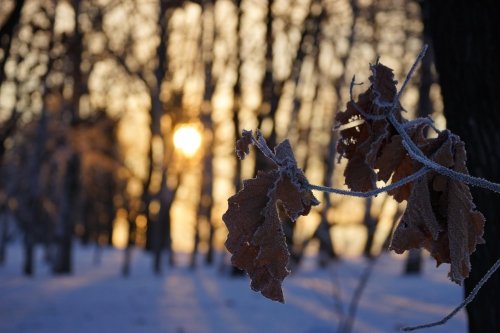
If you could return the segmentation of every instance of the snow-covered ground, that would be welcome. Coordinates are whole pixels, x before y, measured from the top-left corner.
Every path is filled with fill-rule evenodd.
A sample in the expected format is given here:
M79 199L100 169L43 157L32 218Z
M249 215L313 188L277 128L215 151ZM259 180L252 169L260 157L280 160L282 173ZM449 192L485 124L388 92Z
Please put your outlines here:
M15 246L9 249L7 263L0 267L0 333L34 332L38 333L81 332L201 333L210 332L279 332L324 333L337 331L340 313L346 311L351 295L366 264L362 258L346 259L324 270L316 269L312 258L284 281L285 305L270 301L250 290L248 278L232 278L219 272L219 266L207 267L200 265L195 271L183 266L172 269L166 268L162 276L155 276L151 273L149 257L141 251L134 251L131 275L125 279L120 274L123 253L118 250L104 250L101 265L93 265L93 249L78 248L75 257L75 271L72 276L52 277L41 261L37 262L37 273L32 279L21 276L21 249ZM370 333L395 332L401 327L440 319L461 301L462 289L448 281L446 264L436 270L430 259L426 261L423 275L419 277L405 277L400 275L404 262L400 256L384 255L377 263L360 302L353 331ZM462 333L466 331L466 317L463 311L444 326L429 329L428 333L447 332Z

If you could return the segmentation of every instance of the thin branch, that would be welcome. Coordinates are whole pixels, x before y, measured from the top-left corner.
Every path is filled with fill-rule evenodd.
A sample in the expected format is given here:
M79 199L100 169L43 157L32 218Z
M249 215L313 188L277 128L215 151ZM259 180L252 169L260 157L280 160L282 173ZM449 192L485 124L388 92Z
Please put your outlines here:
M464 301L457 307L446 316L440 320L433 322L416 326L411 326L403 327L401 331L413 331L425 328L428 328L443 325L454 316L462 309L466 306L473 301L479 291L482 287L490 278L497 270L500 266L500 258L495 263L481 279Z
M130 76L138 78L141 81L147 86L145 87L149 87L149 84L145 76L139 71L132 71L129 66L126 62L123 56L119 54L110 48L108 48L104 54L108 56L113 60Z
M349 305L347 316L339 329L339 333L349 333L352 331L352 327L355 317L357 310L358 305L362 295L371 276L374 268L378 257L369 262L365 268L361 276L358 284L353 294L351 301Z
M363 82L357 83L355 81L355 76L354 74L350 84L349 94L350 96L350 101L353 101L353 89L355 85L363 85Z
M393 102L393 108L396 108L400 98L407 86L417 67L425 55L428 48L428 44L425 44L420 52L417 57L406 77L404 82L398 93L395 96Z
M396 182L383 187L372 190L365 192L345 190L328 187L318 185L308 184L307 188L311 190L316 190L324 192L337 194L358 197L366 198L377 195L381 193L386 192L399 187L416 180L431 170L425 166L413 174L403 178Z

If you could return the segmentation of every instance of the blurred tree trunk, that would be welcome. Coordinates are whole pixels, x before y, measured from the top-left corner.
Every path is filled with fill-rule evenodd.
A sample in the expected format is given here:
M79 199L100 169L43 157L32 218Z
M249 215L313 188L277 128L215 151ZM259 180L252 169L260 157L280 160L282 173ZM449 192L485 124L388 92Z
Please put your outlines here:
M337 258L337 254L335 252L332 238L330 232L330 224L328 218L328 212L331 206L331 198L329 193L323 193L323 198L322 203L323 207L321 211L321 219L317 229L313 234L313 238L317 238L319 240L320 244L318 260L321 267L325 267L330 260ZM335 166L335 155L337 139L337 132L330 133L330 137L325 158L325 171L323 181L324 186L331 187Z
M379 217L374 218L371 213L371 209L373 205L373 198L365 198L365 212L363 221L363 225L366 227L367 235L366 241L363 250L363 256L370 259L373 257L372 252L373 243L376 230L378 223Z
M7 242L8 240L8 236L9 218L7 214L7 209L6 205L2 205L0 209L0 266L1 266L5 263L7 250L6 249Z
M16 28L20 21L22 9L24 5L25 0L17 0L13 9L2 27L0 27L0 47L3 54L0 63L0 88L5 79L6 79L5 66L9 57L12 43L16 32ZM5 152L5 148L4 144L6 139L10 137L15 131L17 127L17 121L20 117L19 111L18 113L16 109L13 109L10 116L0 127L0 165L1 165L3 156Z
M272 150L276 145L276 128L275 117L280 97L282 93L284 82L276 80L274 73L274 40L273 27L274 17L272 9L275 0L268 0L267 5L265 44L266 49L265 60L265 66L264 77L262 83L262 101L257 114L257 128L261 129L264 122L271 122L270 133L264 133L268 145ZM254 175L256 176L258 171L269 169L272 164L263 154L256 154L255 158Z
M422 249L420 248L409 249L405 265L404 272L405 275L418 275L421 273L422 265Z
M299 126L297 119L303 104L303 96L301 96L299 86L303 75L301 75L304 62L307 57L311 57L314 62L314 70L318 75L319 48L321 40L321 26L326 16L326 12L322 6L320 1L316 0L310 2L308 14L305 19L303 25L300 39L295 57L292 64L289 76L285 81L292 81L294 84L294 96L292 109L286 137L291 138L294 132L298 132L297 142L303 142L307 147L309 143L313 111L311 109L308 125L306 129ZM294 245L294 236L297 223L286 217L283 222L283 226L288 248L291 253L291 265L298 265L302 255L302 248ZM318 96L319 88L318 82L304 82L304 84L315 84L315 93L310 107L313 108ZM308 149L304 159L303 168L304 173L306 172L308 159L311 149Z
M162 203L158 214L158 218L161 223L161 228L160 233L161 237L160 242L161 247L159 248L167 251L168 257L168 262L171 267L175 265L175 260L174 253L172 247L171 222L171 210L179 185L172 189L168 188L166 182L166 176L162 181L161 189L159 194L159 198ZM161 249L157 255L156 262L158 265L160 262ZM177 184L180 184L180 176L178 173L177 178L178 176Z
M467 150L467 164L471 174L495 182L500 182L500 62L498 57L500 53L500 30L498 26L500 15L500 2L491 0L473 2L461 0L426 1L429 11L428 19L424 20L424 24L428 25L432 38L436 66L439 76L444 104L444 109L449 129L458 135L465 141ZM465 292L468 294L494 262L500 257L500 217L499 194L472 186L471 191L478 209L485 215L486 220L484 237L487 243L478 246L476 251L471 257L472 269L469 278L465 280ZM496 302L500 297L500 284L499 271L484 285L473 302L467 306L470 332L500 332L500 303Z
M18 120L19 119L21 114L14 109L11 113L8 119L3 122L0 127L0 165L1 165L3 157L5 153L5 141L12 136L15 132L17 128L17 124Z
M241 134L241 130L239 118L240 109L242 105L242 97L241 80L243 61L244 57L242 49L242 39L241 35L242 25L242 16L243 12L241 6L241 0L234 0L234 4L236 8L237 12L236 39L236 79L233 88L233 122L235 139L238 139ZM242 164L240 159L236 158L235 172L233 180L234 187L236 193L240 190L242 185L241 181L242 175ZM245 273L231 264L231 275L235 276L239 276ZM224 256L229 252L224 251ZM222 260L223 264L224 260Z
M24 235L24 239L23 243L24 247L24 254L23 273L28 276L34 275L34 248L36 239L35 238L35 222L39 218L40 204L40 166L42 162L44 149L47 139L47 116L46 108L43 108L37 127L36 136L36 141L34 144L34 150L28 161L29 165L29 175L30 191L27 193L28 207L30 207L30 212L22 215L27 216L22 220Z
M124 253L124 259L122 269L122 275L126 277L130 275L130 271L132 254L133 246L135 245L136 231L136 223L135 223L137 215L135 210L133 208L128 198L127 202L126 207L128 213L127 218L127 226L128 230L127 235L127 244Z
M208 224L208 231L207 244L208 246L205 261L208 265L213 262L213 241L215 230L211 216L213 204L213 186L214 178L213 167L214 131L212 117L212 99L215 83L212 75L213 59L214 56L213 51L215 39L215 29L214 4L212 0L205 0L203 3L204 16L203 21L202 47L203 61L205 65L205 88L200 118L204 127L203 141L205 145L203 163L203 170L200 196L197 217L198 221L203 220Z
M13 9L8 18L2 27L0 27L0 46L3 52L2 58L0 62L0 87L5 79L5 66L10 54L11 45L15 34L17 25L20 21L22 9L24 5L25 0L16 0L15 5Z
M24 244L24 254L23 273L28 276L34 275L34 251L36 239L36 224L41 218L41 202L40 167L44 159L44 154L48 137L48 118L46 101L44 101L38 122L36 130L35 142L33 144L33 150L28 159L29 192L26 193L29 210L29 212L21 212L24 235L23 246ZM49 43L47 46L47 55L51 52L54 45L54 32L53 28L55 20L55 3L50 3L48 6L51 13L47 12L49 23L48 31ZM40 79L44 84L42 88L42 97L47 91L47 78L52 69L55 60L51 57L49 57L46 70Z
M79 191L80 158L76 153L70 152L71 155L65 165L65 169L62 175L62 183L60 186L58 200L58 218L56 230L56 250L53 265L53 273L58 274L64 274L71 273L72 267L71 262L72 242L75 213L75 208Z
M330 235L330 225L328 221L328 211L331 206L331 199L329 193L323 193L323 207L321 213L321 221L316 232L320 241L320 249L319 264L324 267L327 263L326 260L337 258L334 251L332 239ZM356 29L359 16L359 8L356 0L352 0L351 3L352 18L348 43L348 49L344 55L340 59L344 72L340 78L338 78L334 85L335 93L337 100L337 111L343 107L341 90L347 81L346 72L347 65L351 50L354 44L356 33ZM335 161L337 137L338 135L337 131L331 130L327 147L324 157L325 170L323 178L323 184L328 187L332 187L332 180L335 168Z
M70 120L71 124L75 124L80 115L80 101L83 90L83 77L81 69L83 50L83 34L80 28L79 18L81 15L81 0L72 0L71 3L74 13L74 30L69 42L68 52L71 63L71 71L73 83L72 86L72 98L70 112Z
M165 193L169 191L166 184L167 180L168 172L167 166L165 162L165 155L170 146L168 142L172 135L165 135L162 131L161 124L161 120L165 112L165 104L161 97L162 85L165 79L168 68L167 58L168 38L168 23L171 10L167 1L160 1L160 5L158 17L159 41L156 51L156 56L157 64L154 71L155 82L150 89L151 106L150 117L150 129L151 133L148 156L149 162L149 168L147 178L143 190L143 210L147 220L147 231L146 248L153 251L153 271L157 274L161 272L161 253L165 244L163 241L167 229L170 229L170 222L169 211L172 203L168 201L171 197ZM153 175L162 180L159 187L151 183ZM154 201L160 206L157 212L151 212L150 207ZM154 145L156 144L161 147L161 156L158 156L158 146L155 152ZM164 211L168 206L168 212Z

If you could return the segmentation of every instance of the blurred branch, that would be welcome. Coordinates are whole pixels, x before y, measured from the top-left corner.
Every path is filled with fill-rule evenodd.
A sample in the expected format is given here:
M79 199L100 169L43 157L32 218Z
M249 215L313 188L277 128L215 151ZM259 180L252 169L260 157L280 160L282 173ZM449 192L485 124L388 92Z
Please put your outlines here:
M123 70L130 76L135 77L142 81L149 88L149 84L146 78L142 72L138 71L132 71L126 62L123 56L117 53L113 50L108 48L105 54L118 63Z

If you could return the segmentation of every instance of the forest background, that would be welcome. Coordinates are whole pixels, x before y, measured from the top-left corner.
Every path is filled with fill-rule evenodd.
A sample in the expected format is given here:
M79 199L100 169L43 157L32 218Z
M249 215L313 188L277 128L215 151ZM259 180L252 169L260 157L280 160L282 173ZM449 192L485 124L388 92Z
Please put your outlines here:
M158 273L176 264L176 253L189 251L192 268L200 258L209 263L224 261L223 242L228 234L220 218L227 207L227 198L240 188L241 179L253 177L258 169L266 169L266 161L254 153L242 163L234 155L234 143L243 129L260 128L271 147L287 137L294 148L298 163L312 184L343 187L343 161L337 162L335 154L337 131L333 131L335 114L346 106L352 76L368 85L368 64L377 60L394 69L396 79L401 82L424 43L432 45L401 101L409 118L431 116L438 128L449 127L468 144L470 173L499 182L498 133L493 134L498 123L498 66L493 60L499 49L500 37L493 20L499 6L491 1L482 5L441 2L437 4L405 0L216 0L126 0L4 0L0 10L0 263L7 259L9 242L17 238L23 245L22 271L27 275L36 274L35 250L41 248L54 274L70 273L74 268L72 249L75 241L94 246L96 261L103 247L114 246L124 249L122 273L130 274L133 248L146 249L151 255L153 272ZM325 266L335 259L361 254L371 259L387 247L392 231L404 208L383 194L369 200L323 194L320 205L309 216L287 226L286 235L292 254L291 267L297 267L306 254L317 254L318 266ZM486 240L480 259L473 257L473 274L465 286L469 291L500 253L492 240L499 237L497 208L489 194L474 193L478 205L487 217ZM500 308L494 306L485 312L480 310L485 301L479 295L476 304L469 307L470 325L487 325L494 333ZM416 250L408 256L407 271L418 271L422 253ZM500 294L500 280L492 280L490 292Z

